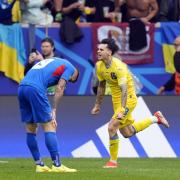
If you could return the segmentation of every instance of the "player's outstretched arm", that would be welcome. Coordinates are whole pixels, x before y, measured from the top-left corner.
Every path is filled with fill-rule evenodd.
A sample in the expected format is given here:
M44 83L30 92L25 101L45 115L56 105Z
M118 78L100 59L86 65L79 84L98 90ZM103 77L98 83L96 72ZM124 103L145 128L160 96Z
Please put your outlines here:
M100 81L98 87L96 99L95 104L92 110L91 109L91 114L93 114L94 115L99 113L100 111L100 107L102 103L105 92L106 81Z

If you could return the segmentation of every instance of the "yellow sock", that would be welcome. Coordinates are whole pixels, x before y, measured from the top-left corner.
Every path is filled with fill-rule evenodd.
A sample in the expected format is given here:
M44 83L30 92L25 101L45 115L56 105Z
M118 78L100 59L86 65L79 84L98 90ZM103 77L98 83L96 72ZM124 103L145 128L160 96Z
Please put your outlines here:
M110 138L110 144L109 148L110 152L110 160L115 161L117 161L118 155L119 143L119 139L115 139L111 140Z
M153 123L151 118L146 118L148 119L145 119L141 121L136 121L131 125L135 128L136 132L136 133L141 131L145 129L151 125Z

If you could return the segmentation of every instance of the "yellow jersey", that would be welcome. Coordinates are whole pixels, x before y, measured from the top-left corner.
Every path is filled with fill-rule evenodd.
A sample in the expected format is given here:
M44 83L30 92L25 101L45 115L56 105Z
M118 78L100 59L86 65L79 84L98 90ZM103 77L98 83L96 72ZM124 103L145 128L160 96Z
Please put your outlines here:
M134 82L131 75L130 71L128 69L127 65L120 60L114 57L112 57L112 62L110 67L108 68L106 67L104 62L101 60L96 63L96 70L97 76L99 81L103 81L105 80L111 90L112 99L114 108L114 111L121 107L121 91L120 86L125 83L126 83L127 87L127 103L129 97L135 97L132 99L136 99L137 98L136 96Z

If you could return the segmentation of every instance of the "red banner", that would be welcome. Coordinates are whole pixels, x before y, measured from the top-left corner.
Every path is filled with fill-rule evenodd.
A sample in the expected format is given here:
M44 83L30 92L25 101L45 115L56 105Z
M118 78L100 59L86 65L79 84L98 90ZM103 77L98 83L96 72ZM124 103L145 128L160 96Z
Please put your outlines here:
M114 39L119 47L119 51L117 52L117 56L119 56L123 62L127 63L128 64L138 64L151 63L153 62L154 50L154 33L155 27L154 29L154 24L146 25L146 29L147 35L146 33L147 42L147 46L137 51L131 51L129 48L129 33L130 31L128 23L92 23L93 35L93 54L94 62L98 61L97 60L96 55L97 49L97 45L102 39L110 37Z

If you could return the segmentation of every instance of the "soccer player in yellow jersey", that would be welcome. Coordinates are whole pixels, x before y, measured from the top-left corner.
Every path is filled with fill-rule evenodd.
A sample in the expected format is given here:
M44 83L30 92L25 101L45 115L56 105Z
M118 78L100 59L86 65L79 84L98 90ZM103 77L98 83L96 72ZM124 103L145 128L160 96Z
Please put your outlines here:
M137 102L137 95L136 97L134 82L130 73L127 67L127 65L117 58L113 57L113 55L118 49L118 47L113 39L103 39L98 46L97 54L98 60L96 64L96 72L99 82L97 94L95 103L93 109L91 110L91 114L98 114L100 111L100 106L102 102L105 90L106 82L111 89L114 114L108 123L109 143L110 159L103 168L115 168L118 166L117 161L119 140L117 132L119 130L122 135L126 138L130 137L139 132L145 129L154 123L158 123L163 125L168 128L169 124L160 111L158 111L151 117L149 117L141 121L136 122L132 116L132 112L136 106Z

